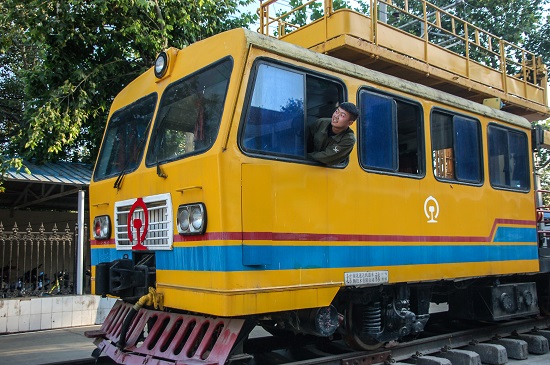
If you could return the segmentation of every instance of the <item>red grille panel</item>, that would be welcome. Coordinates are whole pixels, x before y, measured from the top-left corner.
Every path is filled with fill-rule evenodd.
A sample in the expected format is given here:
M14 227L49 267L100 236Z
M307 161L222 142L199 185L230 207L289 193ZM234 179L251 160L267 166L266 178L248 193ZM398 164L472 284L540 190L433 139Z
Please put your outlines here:
M122 322L131 308L130 304L118 301L113 307L102 326L101 331L104 337L96 342L98 348L117 362L127 364L144 364L166 365L170 364L187 365L221 365L225 363L235 343L244 323L242 319L212 318L142 309L136 314L127 332L127 344L124 350L117 349L116 344L120 336Z

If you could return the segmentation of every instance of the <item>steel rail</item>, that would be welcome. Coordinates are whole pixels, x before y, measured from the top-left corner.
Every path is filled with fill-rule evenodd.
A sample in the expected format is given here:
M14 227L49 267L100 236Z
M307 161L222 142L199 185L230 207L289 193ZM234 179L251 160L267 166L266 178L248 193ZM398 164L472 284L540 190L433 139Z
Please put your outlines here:
M493 339L509 337L514 338L521 334L535 332L539 329L550 327L550 317L532 318L497 324L489 324L485 326L441 334L399 344L391 344L386 347L371 351L352 351L334 355L328 354L319 349L309 348L309 354L314 357L306 360L292 361L283 364L288 365L372 365L405 360L415 357L435 354L450 349L455 349L472 344L486 342Z

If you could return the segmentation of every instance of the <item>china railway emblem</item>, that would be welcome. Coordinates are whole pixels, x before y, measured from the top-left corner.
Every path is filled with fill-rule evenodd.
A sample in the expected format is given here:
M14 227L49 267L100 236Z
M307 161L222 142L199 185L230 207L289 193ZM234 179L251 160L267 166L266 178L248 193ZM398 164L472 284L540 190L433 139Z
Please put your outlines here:
M424 212L427 218L428 218L427 223L437 223L436 217L437 218L438 217L440 209L439 210L439 205L437 201L433 196L430 196L425 200L424 205Z
M135 228L137 243L131 249L138 250L144 250L147 248L141 243L144 242L148 231L148 214L147 207L142 198L138 198L131 207L128 216L127 226L128 238L132 244L134 240L133 232ZM141 208L142 214L140 212L136 212L136 208ZM139 217L142 215L144 221Z

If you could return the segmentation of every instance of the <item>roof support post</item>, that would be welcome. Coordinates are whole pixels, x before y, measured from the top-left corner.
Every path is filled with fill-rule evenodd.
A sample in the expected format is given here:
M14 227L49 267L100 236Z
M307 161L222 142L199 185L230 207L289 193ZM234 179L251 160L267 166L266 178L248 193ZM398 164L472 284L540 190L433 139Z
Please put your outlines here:
M333 11L333 0L324 0L325 13L325 17L328 17L332 15Z
M78 235L78 239L76 253L76 276L75 291L76 295L83 295L83 285L85 272L84 271L84 243L85 237L84 220L85 198L85 190L78 190L78 215L77 219Z

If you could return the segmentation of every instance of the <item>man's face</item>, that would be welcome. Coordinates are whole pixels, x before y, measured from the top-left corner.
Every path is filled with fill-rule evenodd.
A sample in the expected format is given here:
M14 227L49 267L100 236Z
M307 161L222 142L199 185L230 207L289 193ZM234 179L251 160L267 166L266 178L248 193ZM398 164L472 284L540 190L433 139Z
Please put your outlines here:
M353 122L351 115L346 111L338 107L333 114L332 119L332 125L333 131L337 133L344 130L352 124Z

